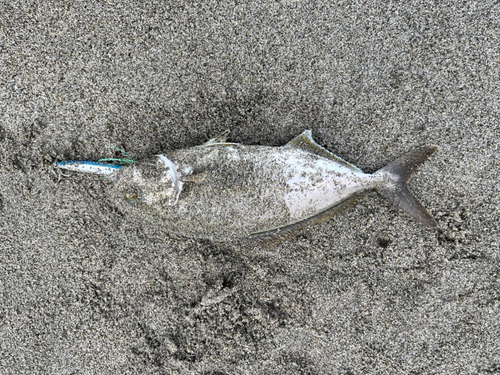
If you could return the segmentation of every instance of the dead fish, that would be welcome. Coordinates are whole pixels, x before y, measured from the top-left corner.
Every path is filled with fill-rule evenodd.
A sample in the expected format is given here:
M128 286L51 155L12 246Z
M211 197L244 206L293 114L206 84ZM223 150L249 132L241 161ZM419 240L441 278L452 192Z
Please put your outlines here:
M375 190L418 222L428 227L436 227L436 222L408 189L407 182L411 174L437 149L434 145L416 148L373 174L367 174L319 145L312 138L311 131L307 130L282 147L255 146L226 142L227 133L199 146L167 152L126 166L82 161L59 162L55 165L60 168L108 175L111 184L108 190L110 199L123 210L128 211L153 209L163 218L162 223L169 231L186 237L201 238L225 242L237 239L270 241L276 242L296 234L307 226L327 219L369 190Z

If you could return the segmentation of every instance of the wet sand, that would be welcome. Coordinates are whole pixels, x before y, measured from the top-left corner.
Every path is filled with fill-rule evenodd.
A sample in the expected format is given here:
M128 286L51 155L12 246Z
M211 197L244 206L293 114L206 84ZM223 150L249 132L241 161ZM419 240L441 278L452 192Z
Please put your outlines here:
M500 374L500 292L499 187L500 7L492 2L462 3L313 2L121 2L92 0L67 3L50 1L38 6L27 1L0 3L0 374ZM54 172L53 162L76 159L91 160L120 156L107 145L123 148L139 159L158 152L200 144L230 128L232 142L280 146L308 128L318 143L367 172L373 172L417 145L438 145L439 149L410 181L410 187L440 224L436 230L420 226L372 192L330 220L314 226L275 248L244 248L173 236L161 227L120 213L105 198L106 181L94 176Z

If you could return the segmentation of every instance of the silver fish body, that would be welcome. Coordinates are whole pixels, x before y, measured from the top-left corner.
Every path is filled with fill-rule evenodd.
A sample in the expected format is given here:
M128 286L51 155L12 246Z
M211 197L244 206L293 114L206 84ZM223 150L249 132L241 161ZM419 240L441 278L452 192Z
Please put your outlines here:
M172 151L121 168L113 173L113 180L109 190L111 200L125 211L133 212L137 210L152 209L162 216L162 224L167 226L169 231L188 237L205 238L217 241L226 241L238 238L267 237L277 238L292 235L318 218L326 218L339 207L365 191L375 189L395 204L401 207L424 225L434 226L435 222L406 188L406 181L415 167L434 151L433 147L419 149L404 160L390 165L373 174L367 174L313 142L310 131L306 131L282 147L250 146L226 142L220 138L196 147Z

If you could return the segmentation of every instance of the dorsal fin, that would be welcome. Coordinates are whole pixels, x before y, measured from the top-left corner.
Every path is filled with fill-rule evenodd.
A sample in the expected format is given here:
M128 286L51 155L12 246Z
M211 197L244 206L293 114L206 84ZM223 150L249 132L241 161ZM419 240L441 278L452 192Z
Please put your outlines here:
M316 143L312 137L311 130L306 130L286 144L286 146L295 147L312 153L323 157L336 162L344 166L357 171L361 172L362 171L358 168L332 153Z
M229 128L222 133L204 143L204 145L219 144L224 143L222 144L227 143L227 138L230 132Z

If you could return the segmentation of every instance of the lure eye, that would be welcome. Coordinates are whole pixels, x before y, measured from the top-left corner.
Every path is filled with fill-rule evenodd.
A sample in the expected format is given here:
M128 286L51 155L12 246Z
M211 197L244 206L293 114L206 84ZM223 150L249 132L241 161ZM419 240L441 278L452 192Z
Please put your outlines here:
M124 197L127 202L132 203L136 202L138 197L138 193L136 192L128 192L124 194Z

